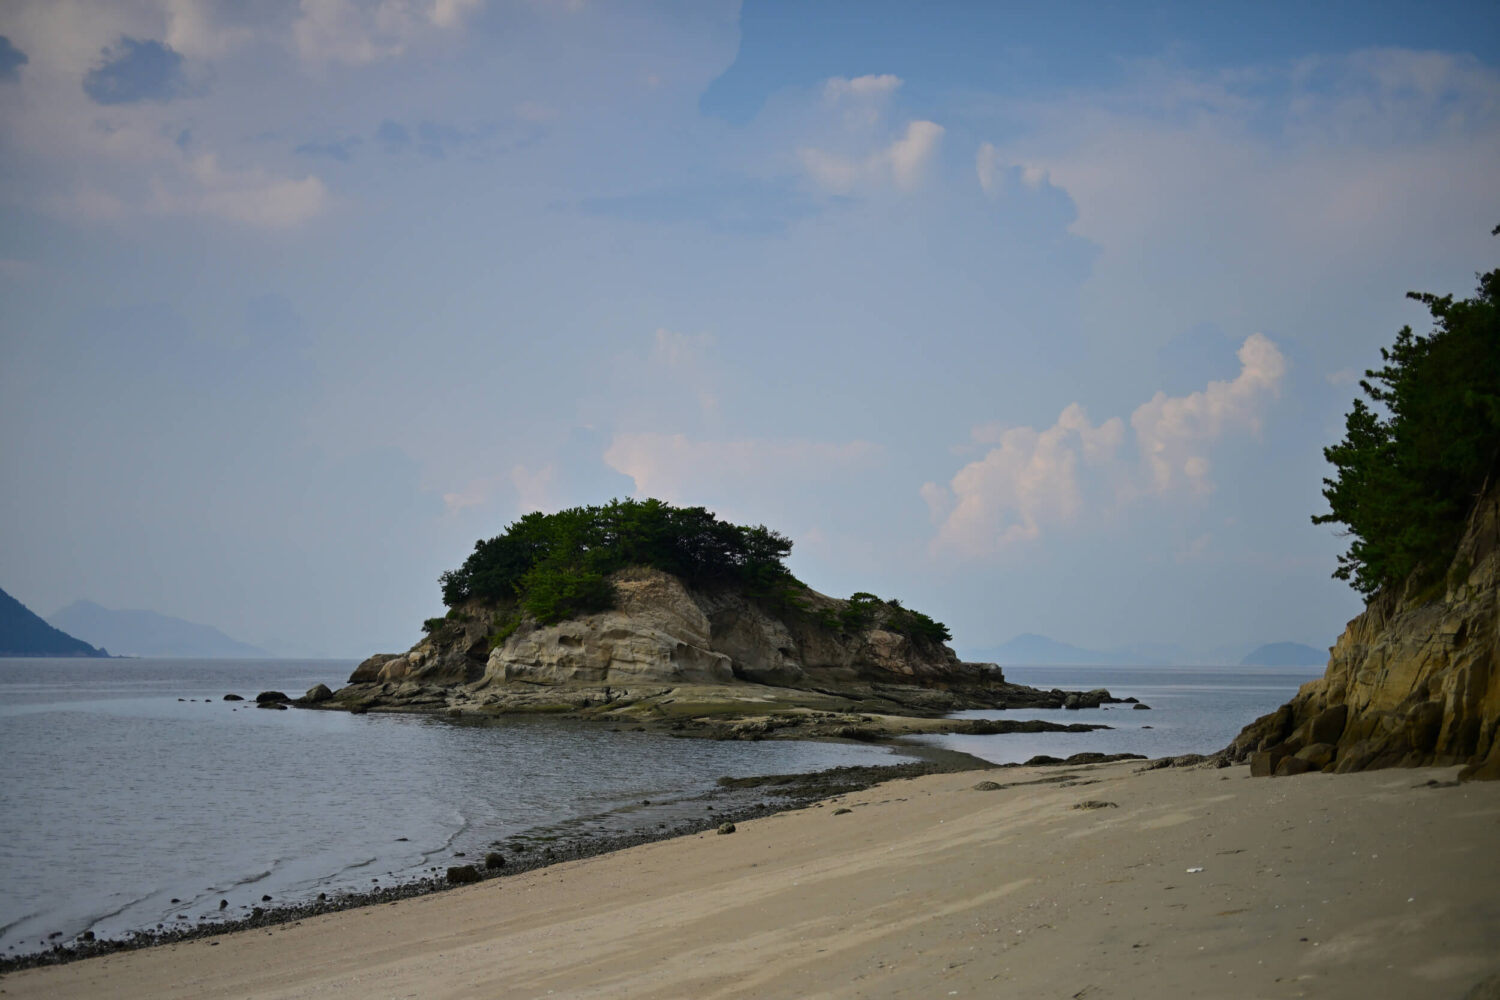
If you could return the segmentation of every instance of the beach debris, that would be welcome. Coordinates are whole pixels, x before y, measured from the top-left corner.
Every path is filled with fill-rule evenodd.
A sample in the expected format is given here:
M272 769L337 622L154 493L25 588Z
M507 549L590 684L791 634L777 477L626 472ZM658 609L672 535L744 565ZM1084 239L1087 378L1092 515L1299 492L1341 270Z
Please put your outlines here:
M1084 800L1073 805L1074 810L1091 810L1107 808L1118 808L1117 803L1100 800Z
M1200 873L1204 871L1204 867L1191 867L1186 869L1186 873L1192 874L1196 873Z
M481 876L477 868L472 865L448 866L446 873L446 877L449 884L454 885L476 883L481 881Z
M720 835L736 833L736 827L734 823L729 822L718 825L717 832Z

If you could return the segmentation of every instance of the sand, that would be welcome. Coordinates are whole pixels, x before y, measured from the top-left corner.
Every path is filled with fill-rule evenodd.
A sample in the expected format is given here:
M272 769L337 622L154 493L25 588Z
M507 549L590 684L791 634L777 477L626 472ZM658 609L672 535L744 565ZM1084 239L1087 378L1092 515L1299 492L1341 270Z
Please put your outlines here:
M1136 762L1089 767L1002 769L895 781L808 809L741 824L735 833L680 838L420 898L311 918L300 923L13 973L0 980L5 999L33 997L438 998L627 997L673 998L948 997L1151 998L1174 997L1460 997L1477 982L1500 972L1500 782L1435 788L1453 777L1454 768L1252 779L1245 767L1140 771ZM1010 787L975 790L982 779ZM1113 805L1076 809L1086 799Z

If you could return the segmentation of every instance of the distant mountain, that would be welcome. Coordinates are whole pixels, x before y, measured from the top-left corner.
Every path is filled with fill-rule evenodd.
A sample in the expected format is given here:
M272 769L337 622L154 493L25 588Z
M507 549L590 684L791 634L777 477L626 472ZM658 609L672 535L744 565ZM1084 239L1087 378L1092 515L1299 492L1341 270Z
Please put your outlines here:
M272 655L263 649L233 639L216 628L145 610L111 610L89 601L79 600L48 618L53 625L124 654L151 657L176 658L268 658Z
M0 589L0 657L108 657L108 653L50 625L9 594Z
M1322 666L1328 662L1329 656L1328 651L1293 642L1278 642L1260 646L1244 657L1239 665L1246 666Z
M1005 665L1122 665L1139 664L1138 660L1127 654L1088 650L1033 633L1022 633L1001 646L972 652L980 660Z

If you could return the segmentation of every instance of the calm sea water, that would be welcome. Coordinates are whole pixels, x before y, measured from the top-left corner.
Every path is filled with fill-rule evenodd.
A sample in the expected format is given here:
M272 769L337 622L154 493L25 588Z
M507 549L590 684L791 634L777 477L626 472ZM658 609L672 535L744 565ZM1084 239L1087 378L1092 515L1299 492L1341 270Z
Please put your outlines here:
M436 717L265 710L220 699L275 688L296 696L318 682L339 686L354 664L338 661L40 660L0 660L0 949L15 953L42 948L53 931L67 940L87 929L105 937L144 927L218 918L221 898L236 917L269 895L278 903L409 879L463 851L472 858L496 839L560 824L610 831L672 817L671 806L711 788L718 778L899 762L908 756L885 747L785 741L750 743L683 740L544 719L475 726ZM923 741L1000 762L1098 749L1159 755L1219 749L1248 721L1283 702L1312 672L1010 668L1008 678L1045 687L1106 688L1151 703L1153 711L1016 712L1009 716L1105 722L1120 728L1100 733L931 738Z
M1109 725L1112 729L1087 733L1016 734L996 737L950 736L921 738L921 742L971 754L994 763L1018 763L1040 754L1063 757L1080 752L1138 753L1153 758L1191 753L1210 753L1225 747L1246 724L1287 702L1301 684L1322 675L1324 668L1206 667L1049 666L1004 668L1007 680L1046 689L1083 690L1106 688L1116 697L1136 697L1152 710L1134 710L1131 705L1110 705L1097 710L1054 710L974 711L958 713L961 717L1039 719L1065 723L1082 722Z

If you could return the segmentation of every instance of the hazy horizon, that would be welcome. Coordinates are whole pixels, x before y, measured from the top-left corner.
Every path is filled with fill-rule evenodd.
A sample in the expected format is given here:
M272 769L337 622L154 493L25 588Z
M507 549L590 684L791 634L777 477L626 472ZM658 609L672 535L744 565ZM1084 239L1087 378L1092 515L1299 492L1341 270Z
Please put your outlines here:
M959 648L984 649L1031 631L1092 650L1171 642L1193 650L1283 640L1326 648L1363 602L1330 574L1345 541L1309 522L1359 377L1405 324L1428 328L1409 288L1466 296L1497 255L1500 208L1500 8L1485 4L1052 6L440 0L312 0L246 5L199 0L34 2L0 8L0 497L0 587L44 616L80 599L208 624L243 642L296 655L351 658L408 647L442 606L436 577L523 513L646 495L781 529L796 541L790 568L817 591L892 596L949 624Z

